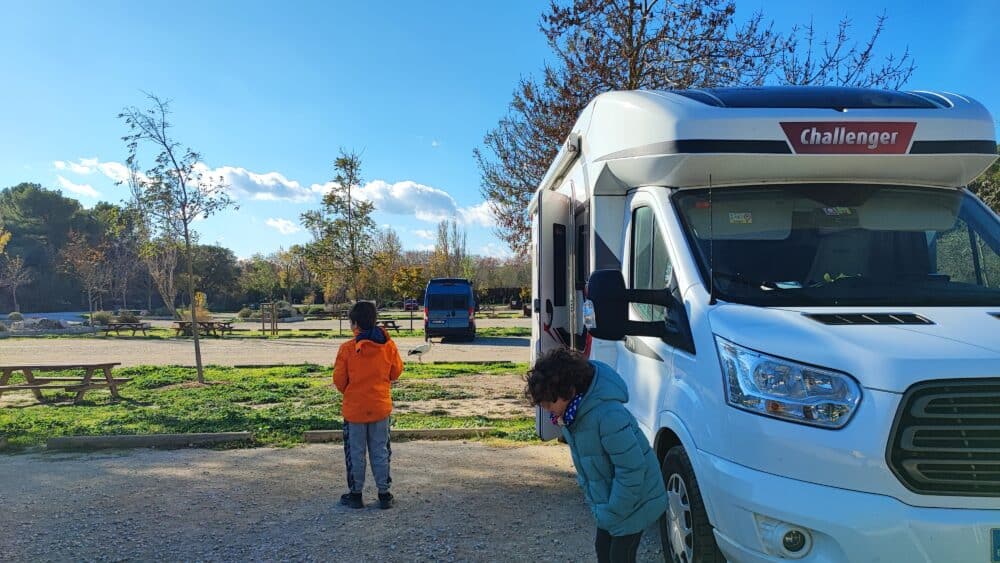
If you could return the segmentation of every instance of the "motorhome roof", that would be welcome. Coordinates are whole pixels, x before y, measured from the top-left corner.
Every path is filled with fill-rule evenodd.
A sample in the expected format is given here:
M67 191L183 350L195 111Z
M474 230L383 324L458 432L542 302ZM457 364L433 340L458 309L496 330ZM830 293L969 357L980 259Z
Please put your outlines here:
M737 108L800 108L841 110L846 109L934 109L947 105L945 99L933 94L914 92L905 92L860 88L834 87L809 87L782 86L778 87L736 88L713 88L669 91L669 93L686 97L714 107Z
M634 186L659 185L681 188L779 183L861 182L949 187L967 185L997 158L993 120L986 108L974 100L956 94L919 91L901 92L854 88L813 87L703 88L683 91L624 91L603 93L587 105L538 190L555 189L575 155L581 155L596 183L587 187L594 193L617 193Z

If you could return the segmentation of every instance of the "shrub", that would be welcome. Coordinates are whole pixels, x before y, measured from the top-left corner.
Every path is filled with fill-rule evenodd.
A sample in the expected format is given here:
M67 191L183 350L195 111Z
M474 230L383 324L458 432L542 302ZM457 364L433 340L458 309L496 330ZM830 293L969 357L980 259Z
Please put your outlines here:
M280 300L276 302L276 307L279 309L290 309L292 308L291 304L288 301Z
M297 315L295 309L288 307L279 307L278 312L277 310L277 315L279 319L293 317Z
M308 314L317 314L325 312L325 307L321 305L311 305L308 309Z
M140 322L140 318L134 313L129 311L125 311L118 315L117 321L121 323L136 323Z
M241 319L249 319L253 315L253 311L247 307L243 307L236 315Z
M7 327L5 323L1 322L0 323L0 332L4 332L7 331Z
M107 326L111 321L112 317L112 313L107 311L98 311L93 314L92 319L93 319L92 323L95 325Z
M16 312L11 312L8 316L8 320L12 322L18 322L23 321L23 316L20 312L14 311Z
M64 328L63 324L57 320L43 318L38 321L35 325L36 328L44 330L60 330Z

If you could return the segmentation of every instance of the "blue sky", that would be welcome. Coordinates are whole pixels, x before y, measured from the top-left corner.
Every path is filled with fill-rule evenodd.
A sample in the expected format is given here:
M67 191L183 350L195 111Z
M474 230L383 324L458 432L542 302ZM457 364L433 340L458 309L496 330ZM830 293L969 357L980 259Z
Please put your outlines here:
M124 105L144 105L142 89L173 100L175 137L202 152L206 165L226 175L241 206L198 224L203 242L225 244L242 257L308 241L308 235L299 228L299 214L318 205L319 192L332 175L331 164L340 146L362 151L366 190L379 208L377 222L397 229L408 249L428 247L438 219L456 215L467 229L470 252L496 254L508 251L492 234L471 152L504 112L519 76L535 73L550 54L537 27L542 2L515 1L500 3L441 1L416 3L308 2L18 2L0 0L0 84L0 188L29 180L62 190L89 206L99 200L120 201L126 189L113 185L124 157L123 124L114 117ZM837 19L847 14L855 20L854 37L865 37L883 9L891 16L881 47L898 52L908 46L918 65L908 87L959 92L977 98L1000 117L1000 83L995 26L1000 19L1000 1L983 0L915 8L915 2L842 1L837 2L761 1L737 3L740 16L760 8L782 31L813 18L820 33L833 33Z

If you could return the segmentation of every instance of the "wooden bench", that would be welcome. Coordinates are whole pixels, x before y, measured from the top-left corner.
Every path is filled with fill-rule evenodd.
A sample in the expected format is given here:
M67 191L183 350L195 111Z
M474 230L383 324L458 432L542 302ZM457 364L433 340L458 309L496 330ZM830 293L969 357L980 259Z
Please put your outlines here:
M104 327L105 336L109 336L113 330L119 337L121 330L131 330L131 336L135 336L136 331L141 331L145 337L147 334L147 330L151 329L150 323L144 323L139 322L135 323L110 323Z
M114 399L119 400L118 385L128 382L132 378L113 378L112 373L112 368L121 364L117 362L109 363L46 365L0 365L0 397L6 391L27 389L32 391L37 400L43 403L47 402L40 391L58 389L77 392L73 402L78 402L88 390L108 388ZM35 377L35 372L46 372L72 370L81 369L85 372L83 377ZM9 385L8 383L15 372L21 372L25 379L26 383ZM102 371L104 379L95 381L93 377L96 371Z
M398 333L400 329L396 321L397 320L384 320L378 321L378 324L385 329L393 329Z

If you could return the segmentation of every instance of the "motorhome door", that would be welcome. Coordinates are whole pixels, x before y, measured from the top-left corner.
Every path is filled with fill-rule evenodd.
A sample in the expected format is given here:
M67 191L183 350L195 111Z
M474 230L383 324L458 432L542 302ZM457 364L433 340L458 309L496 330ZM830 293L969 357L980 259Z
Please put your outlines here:
M532 223L533 286L532 291L532 339L531 364L544 353L555 348L571 346L570 306L574 275L570 268L575 237L570 198L555 191L540 192L537 208L537 214ZM538 408L536 414L536 431L542 440L555 439L560 433L558 428L550 422L548 412Z

